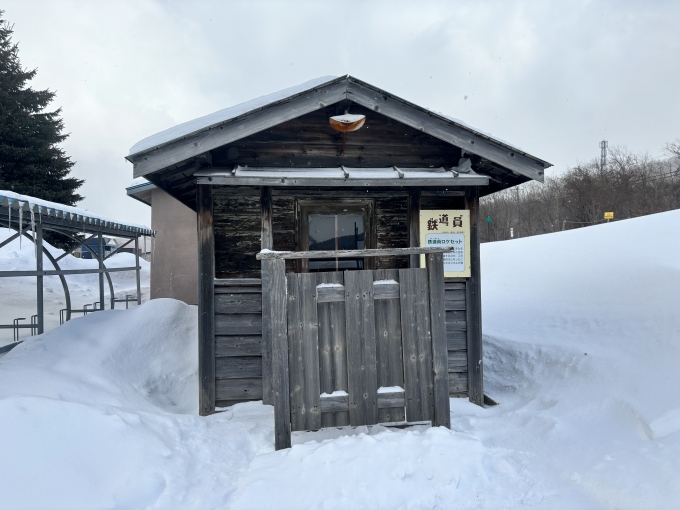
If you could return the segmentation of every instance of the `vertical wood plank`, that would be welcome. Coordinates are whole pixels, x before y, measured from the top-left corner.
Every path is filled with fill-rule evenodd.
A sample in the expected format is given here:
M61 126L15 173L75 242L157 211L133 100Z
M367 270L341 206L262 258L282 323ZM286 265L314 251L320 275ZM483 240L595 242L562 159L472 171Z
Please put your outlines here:
M275 422L275 450L291 447L290 395L288 357L287 312L285 260L272 260L268 262L269 266L269 292L271 296L269 313L271 318L272 344L272 382Z
M320 386L321 392L330 393L337 390L347 391L347 356L345 334L345 302L328 302L326 303L317 303L317 310L319 325L319 332ZM321 414L322 427L339 426L349 425L349 411ZM343 272L322 272L317 274L317 284L328 283L344 284Z
M288 335L291 427L293 431L318 430L321 426L319 367L319 348L316 291L316 275L312 273L287 274L288 296Z
M401 326L400 299L382 299L374 301L376 340L376 350L378 381L378 387L404 386ZM379 423L404 421L405 417L404 407L379 409ZM373 271L373 281L384 280L392 280L399 281L399 271L395 269Z
M378 423L376 350L374 305L373 292L373 279L371 271L344 271L344 278L346 298L345 303L348 372L348 385L350 424L354 426Z
M206 185L197 185L197 217L198 251L198 293L199 377L199 413L203 416L213 413L215 409L215 350L214 327L214 238L213 215L213 193L212 186Z
M430 326L432 346L434 403L434 415L433 426L444 426L450 429L450 413L448 367L448 356L446 332L446 319L444 286L443 253L426 255L427 263L430 313Z
M466 208L470 210L470 237L471 276L466 282L466 314L468 369L468 388L469 400L479 406L483 406L484 395L483 384L482 316L481 303L481 276L479 230L480 215L479 210L479 189L475 187L466 188Z
M271 322L268 320L263 320L262 329L262 364L263 404L269 405L273 404L272 383L271 377L272 371L271 346ZM272 188L264 185L260 190L261 230L261 249L273 249L272 208ZM268 289L269 272L268 271L269 266L266 261L262 261L261 266L261 276L263 289ZM270 297L267 293L263 292L262 297L262 309L263 317L270 317Z
M421 202L421 189L417 187L409 188L408 214L409 247L418 247L420 242L419 237L419 233ZM409 268L418 268L420 264L420 255L409 255Z
M406 417L408 421L414 421L433 420L433 391L432 362L428 281L427 269L403 269L399 271L400 289L400 298L404 367L404 374L406 410Z

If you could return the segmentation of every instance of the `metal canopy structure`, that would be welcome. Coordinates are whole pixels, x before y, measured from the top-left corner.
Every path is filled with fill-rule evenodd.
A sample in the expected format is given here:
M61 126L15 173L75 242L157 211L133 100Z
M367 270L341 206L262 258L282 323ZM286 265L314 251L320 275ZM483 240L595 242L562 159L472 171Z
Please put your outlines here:
M73 310L68 286L65 276L79 274L99 274L99 310L105 309L104 276L108 281L110 296L110 309L115 308L115 302L126 302L125 298L116 300L110 273L135 270L136 276L136 302L141 305L141 290L139 256L139 236L154 236L155 232L147 227L113 221L77 208L0 190L0 226L17 232L0 243L0 248L21 237L25 237L35 244L36 264L35 270L0 271L0 278L33 276L37 277L36 311L31 324L0 324L0 329L10 329L29 328L41 335L44 331L43 280L45 276L59 276L64 292L66 304L65 321L70 320L72 312L85 312L94 310ZM99 262L98 269L83 269L61 270L58 261L82 247L90 251ZM55 258L43 244L43 231L49 231L61 234L79 243L71 250ZM135 267L107 268L104 261L131 243L135 245ZM107 256L104 250L104 234L129 239ZM54 267L48 270L43 268L43 258L42 253ZM94 238L98 239L98 250L94 249L86 242ZM78 238L78 234L85 235L85 239Z

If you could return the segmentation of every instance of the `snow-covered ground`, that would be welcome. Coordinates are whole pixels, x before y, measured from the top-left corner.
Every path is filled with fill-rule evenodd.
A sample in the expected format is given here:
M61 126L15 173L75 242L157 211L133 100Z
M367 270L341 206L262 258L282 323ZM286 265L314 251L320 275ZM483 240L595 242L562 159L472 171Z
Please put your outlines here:
M26 318L21 324L29 324L31 315L36 314L36 277L12 277L0 279L0 324L12 324L13 319L21 317ZM23 238L20 244L18 238L0 249L0 271L20 270L35 270L35 247L29 239ZM93 274L65 276L71 296L72 309L83 309L84 305L91 305L99 299L98 274ZM45 331L59 326L60 320L59 311L66 307L63 289L60 279L56 276L44 277ZM124 299L126 294L136 296L136 283L134 271L110 272L116 297ZM68 255L58 262L61 269L98 269L98 261L91 259L81 259ZM106 260L105 265L110 268L119 267L135 267L135 255L128 253L119 253ZM149 263L140 258L143 302L147 300L149 288ZM0 346L13 342L13 331L9 329L0 329ZM63 254L62 250L53 247L45 242L45 246L56 259ZM0 228L0 243L16 232ZM43 267L47 270L54 269L48 258L43 255ZM105 278L106 309L110 308L109 303L109 286ZM22 340L30 335L30 329L21 329L19 335ZM116 307L125 308L125 303L116 303ZM82 314L74 314L72 318L79 318Z
M486 392L501 404L484 410L464 400L452 399L452 430L430 428L424 431L379 431L318 441L303 436L290 450L273 451L273 408L256 403L238 405L204 419L197 416L196 309L172 300L156 300L130 310L92 314L25 342L0 359L0 508L327 509L496 509L526 507L545 509L667 509L680 507L680 237L680 210L590 228L482 246Z

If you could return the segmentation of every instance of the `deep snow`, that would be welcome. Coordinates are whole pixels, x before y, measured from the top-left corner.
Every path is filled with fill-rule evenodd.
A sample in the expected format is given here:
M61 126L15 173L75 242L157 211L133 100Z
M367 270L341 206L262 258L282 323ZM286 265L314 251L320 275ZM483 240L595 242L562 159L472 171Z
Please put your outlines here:
M452 430L379 431L318 441L312 434L287 451L273 451L273 408L256 403L241 404L207 418L196 417L196 309L171 300L156 300L130 310L92 314L23 343L0 360L0 508L232 508L236 509L435 508L599 508L638 509L677 508L680 501L680 317L679 210L641 218L544 236L482 245L486 391L501 405L483 409L461 399L452 399Z

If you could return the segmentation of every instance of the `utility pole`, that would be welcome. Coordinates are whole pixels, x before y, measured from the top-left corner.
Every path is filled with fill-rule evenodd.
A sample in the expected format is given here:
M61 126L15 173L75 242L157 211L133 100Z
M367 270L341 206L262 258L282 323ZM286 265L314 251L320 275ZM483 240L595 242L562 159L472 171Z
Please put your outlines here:
M517 227L517 236L519 239L520 235L520 226L521 218L520 211L519 192L519 188L515 187L516 194L517 214L517 222L518 220Z
M601 154L601 168L606 168L607 158L608 141L604 140L600 142Z

